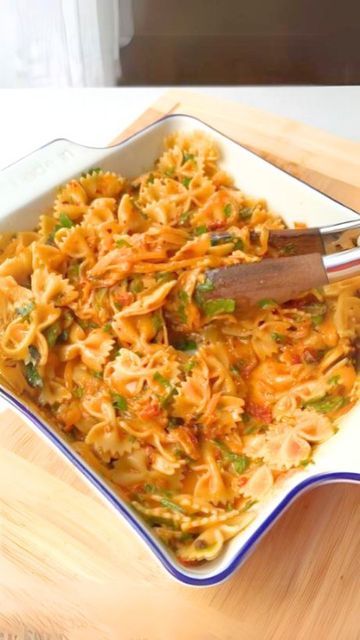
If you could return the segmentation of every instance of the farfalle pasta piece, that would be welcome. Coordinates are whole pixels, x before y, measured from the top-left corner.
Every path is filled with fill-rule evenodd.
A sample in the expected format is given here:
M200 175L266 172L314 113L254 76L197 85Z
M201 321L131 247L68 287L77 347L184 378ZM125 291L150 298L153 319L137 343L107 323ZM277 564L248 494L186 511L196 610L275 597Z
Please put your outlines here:
M86 436L85 441L88 445L91 445L104 461L109 461L113 459L119 458L125 454L130 452L135 448L136 444L126 433L122 432L121 428L116 424L111 427L106 423L102 422L92 427Z
M80 183L76 180L72 180L63 187L60 188L54 204L54 214L57 218L62 214L64 214L72 220L77 220L82 217L87 210L88 197L86 192Z
M156 287L151 291L146 291L143 296L140 294L136 301L127 306L116 314L115 319L121 318L141 315L155 311L163 305L166 298L175 285L176 281L171 281L169 282L165 282L161 285Z
M61 347L60 352L61 359L65 361L79 356L82 362L93 371L101 371L108 357L113 345L113 339L101 329L93 329L86 337L66 346Z
M121 176L112 172L105 172L101 170L92 170L80 178L81 187L85 192L90 201L101 197L106 198L117 198L123 189L125 180Z
M71 303L78 297L78 293L69 282L69 280L64 278L60 275L55 273L51 273L46 267L35 269L32 278L32 289L36 303L44 304L48 304L52 302L56 304L67 305Z

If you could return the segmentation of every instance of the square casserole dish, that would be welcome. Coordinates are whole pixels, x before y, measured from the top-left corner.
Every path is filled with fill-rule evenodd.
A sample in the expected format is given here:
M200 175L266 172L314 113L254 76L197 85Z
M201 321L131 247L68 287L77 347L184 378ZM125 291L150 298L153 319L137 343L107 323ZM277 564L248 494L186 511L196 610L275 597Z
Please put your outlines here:
M221 154L220 166L232 175L236 183L247 195L257 198L265 198L271 210L281 215L290 227L296 221L303 221L309 226L332 224L357 218L358 214L270 164L199 120L187 115L175 115L166 117L117 145L109 148L89 148L64 139L55 140L7 168L0 175L1 204L0 209L0 231L30 230L36 226L40 214L52 204L56 187L95 165L131 177L149 170L160 153L166 136L177 130L189 131L200 130L212 137L219 146ZM235 571L254 548L264 534L298 495L316 485L332 482L360 482L360 405L355 406L341 421L340 429L332 438L321 445L314 453L314 464L299 471L273 490L269 498L258 506L258 515L248 527L228 542L218 558L197 567L184 567L154 534L137 513L117 495L102 477L85 463L58 431L44 420L26 399L15 396L3 381L0 386L0 394L24 419L33 428L68 459L103 498L109 507L115 510L150 549L170 575L182 583L195 586L209 586L224 581Z

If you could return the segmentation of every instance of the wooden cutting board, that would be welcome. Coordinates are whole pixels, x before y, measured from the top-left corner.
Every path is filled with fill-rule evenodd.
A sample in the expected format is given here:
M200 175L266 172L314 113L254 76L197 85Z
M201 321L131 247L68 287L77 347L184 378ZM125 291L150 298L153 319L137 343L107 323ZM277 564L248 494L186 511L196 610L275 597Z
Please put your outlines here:
M358 640L360 636L360 566L360 494L358 486L342 484L325 486L313 490L299 499L269 532L243 567L226 584L206 589L193 589L176 584L160 568L157 562L120 519L108 509L67 463L14 414L9 410L0 415L0 636L7 639L16 633L19 639L62 640L235 640L242 638L249 640ZM284 168L360 212L360 145L253 108L179 90L167 92L129 128L118 137L119 141L167 113L181 112L195 115Z

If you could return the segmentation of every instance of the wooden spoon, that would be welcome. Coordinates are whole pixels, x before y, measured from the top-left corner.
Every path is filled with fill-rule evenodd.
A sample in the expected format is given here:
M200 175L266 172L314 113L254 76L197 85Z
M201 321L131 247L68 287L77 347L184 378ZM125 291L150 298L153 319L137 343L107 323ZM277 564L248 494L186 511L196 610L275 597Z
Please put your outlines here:
M212 289L203 296L207 299L232 299L236 301L238 307L247 307L255 304L266 305L266 301L274 301L280 304L310 289L320 287L330 283L360 274L360 247L324 256L319 253L313 253L273 259L264 259L256 263L240 264L206 271L206 277L212 284Z

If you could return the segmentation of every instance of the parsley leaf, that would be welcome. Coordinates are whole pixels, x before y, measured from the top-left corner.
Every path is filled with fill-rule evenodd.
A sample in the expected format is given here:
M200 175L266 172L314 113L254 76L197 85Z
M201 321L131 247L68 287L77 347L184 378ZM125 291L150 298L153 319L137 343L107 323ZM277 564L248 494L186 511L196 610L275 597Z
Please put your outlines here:
M231 203L227 203L224 207L223 210L225 217L228 218L232 215L232 207Z
M24 365L25 371L25 377L29 385L33 388L43 388L43 381L40 375L34 362L30 361Z
M272 309L278 306L275 300L270 298L264 298L257 303L260 308L265 309Z
M166 497L163 497L161 501L161 505L165 507L174 511L176 511L183 514L185 513L185 511L181 506L170 500Z
M205 225L200 225L194 229L194 232L196 236L199 236L203 234L208 232L207 226Z
M25 304L22 306L15 309L16 314L21 316L24 319L28 317L34 309L35 307L35 303L34 301L30 301L30 302Z
M271 337L276 343L280 344L284 344L286 342L287 338L285 335L277 332L273 332L271 333Z
M228 298L220 298L218 299L208 300L203 303L202 307L204 312L206 316L211 317L219 314L228 313L233 313L235 310L236 304L234 299Z
M347 404L348 404L349 400L347 397L339 396L331 396L326 394L321 398L314 399L306 401L302 406L312 408L321 413L329 413L337 411Z
M244 454L237 454L231 451L225 444L218 440L211 441L220 449L223 459L224 459L232 463L234 468L236 472L240 474L244 472L248 467L250 463L250 459Z
M245 207L239 211L239 218L243 220L247 220L252 217L253 209L248 207Z
M115 408L120 411L126 411L128 407L127 401L125 397L119 394L113 394L112 399L112 403Z
M188 188L192 179L192 177L184 177L182 180L182 184L187 188Z
M161 372L156 371L153 375L153 379L164 387L171 387L171 384L169 380L160 373Z
M53 347L56 343L58 338L61 333L61 327L59 321L57 321L48 327L47 327L44 333L46 339L49 347Z

